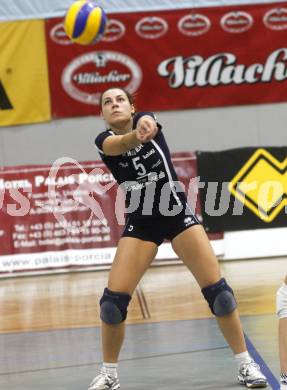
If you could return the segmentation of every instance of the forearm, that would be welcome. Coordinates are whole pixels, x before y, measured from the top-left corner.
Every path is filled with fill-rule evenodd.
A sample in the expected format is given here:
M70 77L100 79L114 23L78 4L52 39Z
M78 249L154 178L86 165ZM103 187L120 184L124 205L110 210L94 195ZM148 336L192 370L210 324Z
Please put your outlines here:
M137 135L136 131L132 131L131 133L125 134L121 136L121 143L123 148L125 148L125 151L128 151L135 148L140 145L141 142L140 141L137 137Z
M136 131L132 131L132 132L125 134L121 135L117 135L106 138L106 139L103 144L103 150L106 155L114 156L122 154L128 151L137 147L141 143L138 139L137 136Z
M156 133L157 129L157 125L155 119L149 115L144 115L137 121L137 125L135 130L127 134L121 135L122 139L121 139L123 147L127 150L133 149L142 143L149 141L153 138Z
M110 136L105 139L102 146L104 154L114 156L122 154L130 150L134 149L138 146L143 143L149 142L156 134L158 129L154 118L148 115L143 115L136 123L136 128L132 131L125 134Z

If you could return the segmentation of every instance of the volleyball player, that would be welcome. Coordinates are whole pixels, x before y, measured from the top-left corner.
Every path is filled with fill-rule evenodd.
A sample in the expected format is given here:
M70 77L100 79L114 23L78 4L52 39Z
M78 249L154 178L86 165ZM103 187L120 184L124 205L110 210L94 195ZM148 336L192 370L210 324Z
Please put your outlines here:
M280 288L278 289L277 294L276 304L277 308L277 314L279 318L279 346L280 364L281 372L280 379L281 389L287 389L287 274L285 280Z
M89 386L89 390L106 389L116 390L120 388L117 367L118 358L124 338L125 321L129 302L138 283L156 255L158 247L165 239L169 239L175 252L193 274L199 285L206 300L235 356L239 368L238 381L250 388L266 387L267 382L259 367L252 359L247 350L233 292L225 279L221 277L218 262L203 228L188 205L186 197L179 183L162 130L153 113L145 112L136 113L131 95L125 90L118 88L110 88L101 95L101 112L108 128L97 136L95 142L102 159L124 191L126 196L127 219L110 272L107 286L100 301L100 316L102 320L102 336L103 364L99 373Z

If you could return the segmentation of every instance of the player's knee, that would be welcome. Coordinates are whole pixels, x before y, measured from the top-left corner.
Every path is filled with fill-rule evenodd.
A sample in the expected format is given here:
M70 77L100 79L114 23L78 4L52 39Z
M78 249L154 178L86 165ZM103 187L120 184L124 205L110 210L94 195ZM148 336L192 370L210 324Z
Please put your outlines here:
M114 292L105 287L103 295L100 301L100 317L105 323L110 324L118 324L122 322L126 319L127 315L127 308L131 299L131 297L129 294L120 292Z
M284 282L283 285L277 290L276 299L276 308L277 314L279 318L286 318L287 316L287 286Z
M208 303L211 310L214 315L219 316L223 316L232 313L236 309L237 305L233 292L233 291L224 278L222 278L216 283L212 285L206 287L202 289L202 294L203 292L204 297Z

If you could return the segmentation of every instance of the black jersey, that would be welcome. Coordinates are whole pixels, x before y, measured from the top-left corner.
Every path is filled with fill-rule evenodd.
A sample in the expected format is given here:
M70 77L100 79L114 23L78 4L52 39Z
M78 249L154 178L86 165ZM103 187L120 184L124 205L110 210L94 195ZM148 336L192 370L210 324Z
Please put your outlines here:
M101 158L111 172L118 183L124 191L126 195L126 209L128 214L134 217L141 217L155 215L176 215L182 210L186 203L186 198L183 188L178 182L178 178L171 161L170 152L162 132L162 126L158 124L159 129L155 137L150 141L120 155L114 156L109 156L104 154L102 145L106 138L116 134L110 129L102 132L96 137L95 142ZM136 128L138 120L144 115L152 116L156 120L155 114L148 112L138 112L133 119L133 129Z

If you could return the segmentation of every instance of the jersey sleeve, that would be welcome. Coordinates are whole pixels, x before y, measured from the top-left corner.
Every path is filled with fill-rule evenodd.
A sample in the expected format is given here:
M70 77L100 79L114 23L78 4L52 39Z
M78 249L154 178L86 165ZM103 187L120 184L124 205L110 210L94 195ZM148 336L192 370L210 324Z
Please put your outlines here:
M103 149L103 143L106 138L112 135L112 134L107 131L104 131L97 136L95 140L95 145L98 150L100 154L104 154Z
M156 121L157 125L160 130L162 129L162 126L158 123L156 115L152 112L138 112L134 115L133 120L133 128L134 130L137 126L137 123L140 118L144 116L150 116Z

